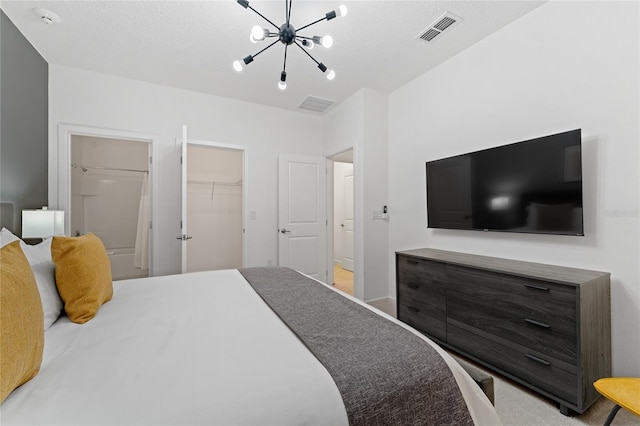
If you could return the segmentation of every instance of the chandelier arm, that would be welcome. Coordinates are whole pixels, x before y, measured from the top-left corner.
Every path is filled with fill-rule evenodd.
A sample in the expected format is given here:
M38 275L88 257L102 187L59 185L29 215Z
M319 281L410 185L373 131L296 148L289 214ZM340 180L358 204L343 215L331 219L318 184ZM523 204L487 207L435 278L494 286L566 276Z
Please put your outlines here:
M318 65L320 65L320 61L319 63L310 53L308 53L307 49L304 48L296 41L293 42L307 55Z
M292 0L289 0L288 10L286 18L286 22L288 26L290 22L291 11L292 5ZM288 0L285 0L285 4L287 1Z
M249 5L247 7L257 14L272 25L277 29L279 30L279 26L278 26L259 12Z
M327 19L328 18L324 17L317 20L299 28L295 31L301 31L301 30L311 26L322 21Z
M286 71L286 67L287 53L288 45L285 45L284 58L283 67L283 71Z
M280 41L278 40L275 41L261 50L257 53L251 56L255 57L259 55L261 53L268 49Z

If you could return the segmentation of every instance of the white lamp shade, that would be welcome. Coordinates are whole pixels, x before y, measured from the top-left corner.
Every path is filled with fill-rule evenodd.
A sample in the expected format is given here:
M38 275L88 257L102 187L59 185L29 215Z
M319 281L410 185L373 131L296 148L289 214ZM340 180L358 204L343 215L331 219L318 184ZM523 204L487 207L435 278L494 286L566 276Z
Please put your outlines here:
M22 210L22 238L44 238L56 235L64 235L64 211L60 210Z

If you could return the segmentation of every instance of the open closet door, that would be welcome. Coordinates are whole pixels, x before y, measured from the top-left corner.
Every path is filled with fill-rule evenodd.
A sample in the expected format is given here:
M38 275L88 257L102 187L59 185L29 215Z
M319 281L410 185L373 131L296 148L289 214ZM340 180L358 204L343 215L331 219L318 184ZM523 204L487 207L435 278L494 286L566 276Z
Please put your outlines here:
M279 156L278 211L279 225L278 229L279 265L290 267L324 282L327 282L326 239L327 222L326 217L326 160L322 157L314 157L295 155L282 154Z

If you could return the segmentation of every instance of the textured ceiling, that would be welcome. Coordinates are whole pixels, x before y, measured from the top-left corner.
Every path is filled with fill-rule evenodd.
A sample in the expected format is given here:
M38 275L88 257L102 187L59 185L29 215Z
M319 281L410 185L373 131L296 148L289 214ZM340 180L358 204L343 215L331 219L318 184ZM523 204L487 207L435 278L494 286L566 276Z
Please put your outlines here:
M343 3L350 9L346 17L321 22L306 30L300 31L301 35L332 35L335 41L331 50L316 46L310 53L337 73L336 80L328 81L315 63L295 46L290 46L287 58L287 91L280 91L277 87L283 62L284 46L280 43L261 54L239 74L232 69L233 61L257 52L267 44L252 44L249 40L250 27L257 24L269 27L259 16L233 1L1 1L0 7L45 59L48 63L78 68L302 112L298 107L308 95L340 102L363 87L389 93L539 6L544 1L317 1L295 0L292 5L291 24L297 28L320 18ZM465 19L432 44L416 41L416 37L447 10ZM252 0L250 5L279 26L284 22L285 2ZM58 14L63 22L47 26L31 10L42 6Z

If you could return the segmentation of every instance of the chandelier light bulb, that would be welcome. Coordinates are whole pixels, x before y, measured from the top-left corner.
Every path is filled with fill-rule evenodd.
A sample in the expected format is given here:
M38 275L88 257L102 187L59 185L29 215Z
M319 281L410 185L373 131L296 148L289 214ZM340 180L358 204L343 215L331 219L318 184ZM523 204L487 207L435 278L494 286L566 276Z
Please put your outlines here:
M241 61L237 60L233 62L233 67L235 71L240 72L244 69L243 68Z
M265 39L266 33L265 35L265 30L261 27L257 25L252 27L251 32L251 36L252 42L254 38L257 41L261 41Z
M343 17L347 15L348 11L348 9L346 5L340 5L338 9L338 11L337 15L341 17Z
M286 79L286 75L287 77L286 71L283 70L281 73L280 80L278 84L278 88L281 90L285 90L287 86Z
M333 44L333 40L332 36L328 35L321 37L321 42L322 46L326 48L330 48Z
M335 71L332 69L328 71L326 78L331 81L332 79L333 81L336 75Z
M305 46L308 50L312 50L314 46L315 45L313 41L309 39L304 39L302 42L303 46Z

